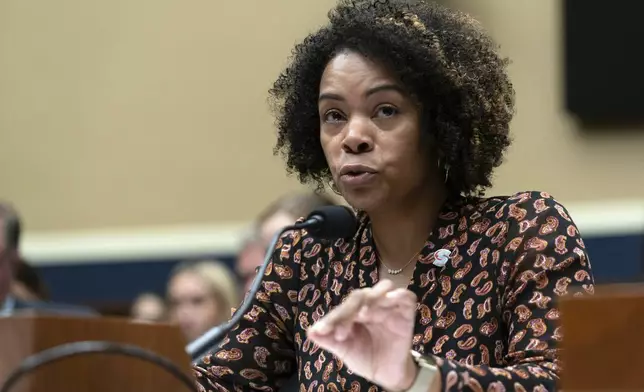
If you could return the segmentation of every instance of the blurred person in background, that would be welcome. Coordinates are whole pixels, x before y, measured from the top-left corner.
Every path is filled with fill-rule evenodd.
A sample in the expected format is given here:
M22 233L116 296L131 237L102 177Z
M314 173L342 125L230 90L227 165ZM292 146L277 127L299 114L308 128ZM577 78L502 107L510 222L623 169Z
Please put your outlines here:
M244 292L247 292L255 276L256 269L263 263L267 249L273 236L284 227L293 223L301 217L305 217L318 208L336 204L330 197L314 192L301 193L284 195L267 206L259 215L256 220L253 231L244 243L237 259L236 269L244 284Z
M263 210L257 218L256 223L259 236L264 243L268 246L273 236L284 227L293 223L301 217L305 217L318 208L336 204L332 199L322 194L313 192L306 192L304 193L290 194L280 197Z
M16 307L16 300L11 294L11 290L14 272L18 258L18 252L20 232L20 219L15 209L10 205L6 203L0 203L0 315L7 315L12 313Z
M79 306L60 304L44 301L38 298L37 289L33 293L24 285L27 290L21 290L19 281L17 287L15 274L19 273L24 276L26 265L21 265L19 246L22 229L20 217L16 210L9 204L0 202L0 316L8 316L18 313L27 311L41 313L50 313L74 316L93 316L98 314L93 309ZM26 295L25 299L21 294Z
M259 267L264 260L268 244L264 243L256 230L253 230L243 242L235 264L236 271L241 280L242 284L241 288L244 293L248 292L255 276L257 268Z
M15 298L24 301L45 301L49 300L48 290L38 271L25 260L20 257L15 265L14 278L11 289L11 295Z
M166 303L162 297L154 293L146 292L136 297L132 304L130 313L133 321L147 323L162 322L166 320L166 312L167 314Z
M184 262L175 267L171 273L168 284L167 292L170 320L178 325L188 341L194 340L213 327L227 321L231 314L231 309L239 304L239 292L235 276L226 265L219 261L211 260L193 262L191 261Z

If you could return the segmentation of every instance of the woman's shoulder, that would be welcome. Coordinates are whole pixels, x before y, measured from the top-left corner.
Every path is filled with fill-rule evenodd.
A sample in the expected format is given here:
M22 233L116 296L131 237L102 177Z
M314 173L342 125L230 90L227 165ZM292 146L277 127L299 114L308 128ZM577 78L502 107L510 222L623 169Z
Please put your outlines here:
M513 221L520 222L525 221L544 220L551 217L573 223L572 219L566 208L551 195L547 192L541 191L523 191L511 195L503 196L493 196L485 198L477 199L472 202L467 204L466 208L473 212L487 217L497 221Z

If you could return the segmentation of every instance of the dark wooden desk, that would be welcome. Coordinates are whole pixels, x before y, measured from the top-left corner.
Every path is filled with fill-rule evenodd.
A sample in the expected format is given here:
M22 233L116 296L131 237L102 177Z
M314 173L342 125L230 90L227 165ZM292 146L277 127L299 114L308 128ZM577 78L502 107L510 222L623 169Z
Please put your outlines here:
M578 391L644 391L644 284L628 284L626 285L610 285L597 288L596 295L577 298L567 298L561 302L561 318L564 337L562 358L564 369L560 386L567 392Z
M133 344L155 352L179 364L185 364L184 369L188 375L190 360L184 350L184 341L178 329L172 326L133 323L125 319L56 317L57 316L22 316L16 317L0 318L0 384L2 384L10 371L14 369L21 361L30 355L57 345L76 341L97 340ZM168 373L154 365L135 358L111 355L92 354L67 359L45 366L28 376L16 386L15 392L67 392L71 391L96 392L117 392L121 391L152 392L169 391L174 392L185 391L186 387Z

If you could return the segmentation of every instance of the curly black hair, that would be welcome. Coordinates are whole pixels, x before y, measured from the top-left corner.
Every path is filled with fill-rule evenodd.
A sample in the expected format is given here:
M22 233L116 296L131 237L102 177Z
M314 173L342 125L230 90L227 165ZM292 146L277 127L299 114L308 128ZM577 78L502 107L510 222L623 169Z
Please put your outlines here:
M449 168L447 186L450 196L479 196L490 186L493 169L501 164L504 152L510 144L509 125L514 113L514 90L506 72L508 60L498 55L498 47L474 19L467 15L432 3L389 0L342 0L329 13L329 23L295 46L290 62L269 91L269 100L276 118L278 137L274 152L285 157L288 173L296 173L301 183L313 183L321 190L332 178L319 140L320 122L317 104L321 76L328 62L342 50L351 50L373 59L393 70L403 86L420 104L424 120L421 127L432 137L424 138L438 154L442 164Z

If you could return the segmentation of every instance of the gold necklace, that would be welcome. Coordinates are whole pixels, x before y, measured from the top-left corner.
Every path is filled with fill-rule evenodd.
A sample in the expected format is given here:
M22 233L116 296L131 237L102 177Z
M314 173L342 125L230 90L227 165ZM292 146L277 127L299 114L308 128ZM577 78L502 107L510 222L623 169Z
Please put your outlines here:
M423 249L425 247L423 247L403 266L401 268L395 269L389 268L384 262L380 256L380 255L377 249L376 249L375 253L378 260L387 270L388 275L397 275L403 272L407 266L409 266L412 262L417 260L419 255Z

